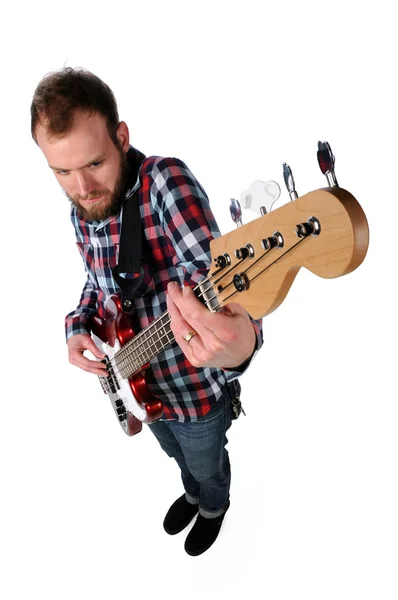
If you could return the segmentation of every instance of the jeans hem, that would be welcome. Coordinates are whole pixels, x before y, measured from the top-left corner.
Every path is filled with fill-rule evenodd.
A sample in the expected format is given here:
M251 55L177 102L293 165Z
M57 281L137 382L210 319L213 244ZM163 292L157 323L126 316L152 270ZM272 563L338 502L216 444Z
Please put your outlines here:
M189 494L186 491L185 493L185 498L188 503L195 505L199 504L199 499L198 497L194 497Z
M201 507L199 507L199 514L205 518L211 519L216 518L222 515L223 515L226 510L225 507L216 511L209 511Z

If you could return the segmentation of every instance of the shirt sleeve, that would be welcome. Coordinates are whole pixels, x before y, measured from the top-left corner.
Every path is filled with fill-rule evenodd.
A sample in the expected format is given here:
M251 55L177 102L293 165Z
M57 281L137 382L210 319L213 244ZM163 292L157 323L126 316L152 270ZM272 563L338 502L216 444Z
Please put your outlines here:
M211 265L210 242L213 238L221 235L210 206L209 200L203 188L188 168L185 163L176 158L162 158L155 163L153 172L154 182L152 192L155 197L160 219L170 250L174 256L173 261L176 267L182 268L184 284L194 287L207 273ZM237 370L231 370L223 369L228 381L231 381L243 373L263 344L262 325L262 320L251 319L256 335L256 345L252 356Z
M256 355L263 344L262 319L255 320L250 317L250 319L254 328L256 336L256 342L254 350L251 356L243 363L237 367L230 369L226 368L222 369L224 372L227 381L230 382L237 378L244 373L253 360Z
M65 318L65 326L66 340L67 340L74 335L81 334L85 334L89 333L88 320L91 316L97 312L96 306L97 302L97 292L88 275L87 280L82 292L79 303L76 309L68 314Z
M185 164L177 158L162 158L156 161L153 170L153 184L150 192L154 198L155 209L159 215L160 224L163 229L169 250L173 258L174 266L182 272L183 283L192 287L199 282L206 274L211 264L210 249L210 241L215 237L219 236L220 232L211 209L208 198L203 188Z

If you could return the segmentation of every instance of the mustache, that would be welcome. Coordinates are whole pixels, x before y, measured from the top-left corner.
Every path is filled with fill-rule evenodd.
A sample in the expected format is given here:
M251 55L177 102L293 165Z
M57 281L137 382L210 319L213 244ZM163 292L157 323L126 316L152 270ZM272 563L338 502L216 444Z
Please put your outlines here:
M110 190L96 190L92 192L83 196L79 195L73 199L77 202L83 200L89 200L96 197L110 194Z

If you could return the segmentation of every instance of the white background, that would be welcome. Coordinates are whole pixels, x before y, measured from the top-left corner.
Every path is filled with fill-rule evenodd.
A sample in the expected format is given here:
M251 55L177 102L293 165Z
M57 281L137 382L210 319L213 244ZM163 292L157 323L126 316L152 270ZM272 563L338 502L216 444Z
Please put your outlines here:
M140 596L175 600L228 597L280 599L397 599L398 593L396 310L397 148L397 43L391 2L176 2L115 2L15 3L1 11L1 42L2 352L0 544L1 556L0 596L5 599L121 599ZM172 538L162 530L163 517L170 504L182 493L178 470L146 429L133 439L124 435L96 379L68 365L63 330L64 315L75 307L85 278L68 216L69 206L30 135L30 102L36 85L46 73L64 66L82 66L102 77L116 93L121 118L129 124L132 143L146 154L173 155L184 160L206 189L223 234L234 228L228 210L230 197L237 197L254 179L277 180L282 187L281 204L289 200L282 180L282 161L291 164L299 195L326 185L316 161L317 141L328 140L335 155L338 182L358 198L370 223L370 244L366 260L355 272L329 281L301 269L282 307L264 320L265 345L242 380L245 417L234 423L228 437L233 474L230 507L217 543L201 557L191 558L183 550L186 531Z

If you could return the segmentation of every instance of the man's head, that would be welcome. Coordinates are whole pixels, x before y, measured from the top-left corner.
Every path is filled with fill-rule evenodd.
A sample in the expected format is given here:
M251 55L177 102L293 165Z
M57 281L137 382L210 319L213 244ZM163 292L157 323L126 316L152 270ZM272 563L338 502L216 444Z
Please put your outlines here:
M128 170L126 155L129 145L129 133L126 123L120 122L115 98L109 87L89 71L66 68L45 76L35 90L31 107L31 126L32 136L44 154L59 183L70 201L78 207L80 215L88 220L101 220L118 212L121 198L127 184Z

